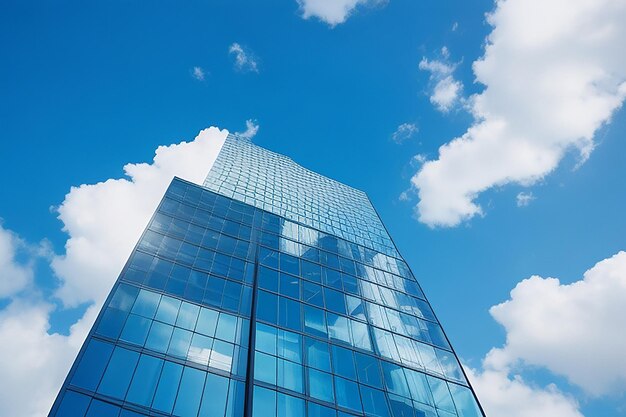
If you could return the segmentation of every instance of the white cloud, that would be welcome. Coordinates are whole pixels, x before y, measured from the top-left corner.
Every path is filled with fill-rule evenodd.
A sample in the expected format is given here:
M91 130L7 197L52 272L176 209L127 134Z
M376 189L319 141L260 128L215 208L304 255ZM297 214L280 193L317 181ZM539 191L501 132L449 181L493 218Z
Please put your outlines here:
M229 54L234 55L235 59L235 66L236 70L243 72L259 72L257 60L251 51L243 47L238 43L232 43L229 48Z
M196 183L202 183L229 132L212 127L201 131L193 141L158 147L152 163L126 164L124 171L128 178L111 179L95 184L85 184L71 189L58 209L59 219L64 223L63 230L69 234L64 255L55 256L52 262L53 270L63 283L57 293L66 306L74 306L87 302L103 300L120 272L124 263L163 195L174 175Z
M205 78L205 73L204 69L198 66L194 66L192 70L192 75L196 80L203 81Z
M53 308L52 304L32 299L18 298L0 312L0 357L5 358L0 364L0 415L16 417L38 417L47 415L62 383L83 341L97 314L97 309L93 306L89 308L83 318L71 327L69 335L49 334L49 316Z
M535 417L539 416L552 417L583 417L576 400L560 391L555 385L551 384L546 387L538 387L527 382L519 375L511 376L507 370L489 369L481 371L466 368L467 374L488 417Z
M4 229L0 222L0 299L10 296L20 291L24 288L32 281L33 275L32 265L19 262L16 260L17 252L25 247L25 243L11 231Z
M516 197L516 203L518 207L525 207L529 205L535 198L535 197L532 192L519 192Z
M477 81L485 86L485 91L472 97L469 102L476 121L465 134L442 146L437 160L427 162L413 178L412 183L419 191L420 200L417 206L419 220L431 226L454 226L484 211L474 200L480 193L492 187L513 183L529 186L552 172L569 149L576 149L585 160L594 148L594 133L609 120L626 96L626 56L622 52L626 39L626 3L620 0L509 0L497 2L496 10L487 18L493 29L488 38L484 56L472 65Z
M250 139L256 135L260 127L256 120L251 119L247 119L249 120L246 120L246 130L243 132L236 132L236 134L244 138L249 139Z
M346 21L358 6L378 6L386 4L388 0L297 0L303 18L307 19L315 17L333 27Z
M419 130L415 123L401 123L397 128L395 132L393 133L391 138L395 143L400 144L405 142L414 136Z
M451 28L451 32L452 30L453 32L457 30L459 25L458 22L455 21L452 26Z
M626 315L626 252L621 252L600 262L584 273L583 279L569 284L561 284L558 279L535 276L522 281L511 291L511 299L490 309L490 313L505 329L507 334L505 347L491 350L484 362L493 369L501 369L521 363L534 366L544 367L556 374L564 376L572 383L580 387L592 396L609 395L626 391L626 334L623 329Z
M432 91L430 97L431 103L440 111L445 113L451 110L454 106L458 104L463 87L461 83L455 79L453 75L456 65L449 62L449 50L444 46L441 51L442 58L439 60L429 60L424 57L419 64L419 69L430 72L429 80L432 85Z

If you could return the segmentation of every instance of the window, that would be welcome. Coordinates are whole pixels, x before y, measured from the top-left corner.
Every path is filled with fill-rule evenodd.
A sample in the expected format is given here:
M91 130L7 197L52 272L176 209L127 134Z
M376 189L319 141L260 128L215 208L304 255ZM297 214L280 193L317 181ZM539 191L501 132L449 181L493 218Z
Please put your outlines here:
M98 388L97 392L112 397L121 399L125 398L135 367L139 358L139 353L119 347L116 347L114 351Z
M354 411L361 412L362 408L359 391L357 383L341 378L335 376L334 379L338 405Z
M173 326L158 322L154 321L150 329L145 345L146 348L162 353L166 352L169 345L170 341L173 331Z
M153 408L168 414L171 414L178 389L179 383L183 370L183 366L167 361L164 364L155 395L152 406Z
M113 350L113 345L93 339L89 343L70 382L74 385L87 389L91 391L95 391L99 383Z
M229 388L229 379L224 377L208 373L206 379L202 401L200 408L200 416L223 416L227 401ZM230 413L228 417L238 417L238 414Z
M334 345L332 347L332 355L333 369L335 374L353 380L357 379L356 375L356 371L354 366L353 353L351 350L347 349Z
M197 369L189 367L185 367L182 376L174 409L174 414L181 417L196 417L198 413L204 385L206 372L201 371Z
M335 399L333 389L333 380L332 375L312 368L307 368L308 378L308 394L312 397L324 401L333 403Z
M164 361L148 355L141 355L126 398L127 401L149 407L152 401L156 387Z
M58 409L57 408L56 416L61 417L83 417L88 407L91 400L91 397L81 394L71 390L67 390L65 393Z

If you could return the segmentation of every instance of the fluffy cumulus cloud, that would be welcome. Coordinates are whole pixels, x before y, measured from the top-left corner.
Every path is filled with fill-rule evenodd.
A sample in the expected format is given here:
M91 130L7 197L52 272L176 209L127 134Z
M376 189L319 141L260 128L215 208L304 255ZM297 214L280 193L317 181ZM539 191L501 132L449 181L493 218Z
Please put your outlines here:
M65 246L65 254L53 257L52 268L62 283L57 293L58 297L68 306L75 306L87 302L103 300L123 266L125 261L173 177L177 176L196 183L202 183L229 132L212 127L201 131L193 141L158 147L152 163L127 164L123 169L128 178L112 179L96 184L85 184L72 188L58 208L59 219L64 223L63 229L69 236Z
M511 376L508 370L488 368L482 371L466 368L468 376L488 417L535 417L539 416L560 417L583 417L576 400L560 391L557 387L552 384L546 387L538 387L527 382L519 375Z
M235 60L234 64L237 71L244 72L252 72L259 73L258 64L258 60L250 50L244 47L238 43L232 43L229 48L229 54L233 56Z
M42 256L49 256L45 244L29 245L13 233L0 227L0 279L12 281L11 288L2 284L2 295L9 303L0 312L0 357L11 359L0 362L0 416L29 417L46 415L66 374L97 314L103 301L173 176L177 176L196 183L202 183L218 154L229 132L212 127L201 131L193 141L159 147L151 163L128 164L124 168L127 178L110 180L95 184L73 187L57 210L68 237L64 254L51 256L51 265L61 284L56 294L67 307L91 302L84 316L71 327L68 336L50 332L50 317L56 307L33 282L33 263ZM17 262L19 250L25 251L22 262Z
M403 123L398 126L396 130L391 137L392 141L398 144L402 144L412 138L419 130L416 124L412 123Z
M569 284L563 284L557 279L534 276L522 281L513 289L509 300L491 308L490 313L506 330L506 344L502 347L491 351L486 360L488 366L495 369L503 369L520 363L528 365L544 367L554 373L563 376L592 396L610 395L626 391L626 334L624 330L624 319L626 315L626 252L620 252L600 262L584 273L583 279Z
M337 25L345 22L358 6L380 6L386 4L388 0L297 0L303 18L307 19L315 17L333 27Z
M430 94L430 101L441 112L446 113L459 103L463 87L461 83L454 78L453 74L457 64L450 63L449 50L444 46L441 51L441 59L430 60L423 58L419 64L419 69L430 73L429 79L432 87Z
M472 64L477 82L485 86L484 92L471 97L468 105L475 118L474 124L461 136L442 146L437 159L426 163L412 179L412 184L418 191L420 200L417 206L419 220L431 226L452 226L484 212L476 200L480 193L490 188L511 183L531 185L553 171L568 150L576 150L584 161L594 149L594 133L607 122L626 97L626 56L622 52L626 39L626 3L621 0L498 0L495 11L487 17L493 29L487 40L484 56Z

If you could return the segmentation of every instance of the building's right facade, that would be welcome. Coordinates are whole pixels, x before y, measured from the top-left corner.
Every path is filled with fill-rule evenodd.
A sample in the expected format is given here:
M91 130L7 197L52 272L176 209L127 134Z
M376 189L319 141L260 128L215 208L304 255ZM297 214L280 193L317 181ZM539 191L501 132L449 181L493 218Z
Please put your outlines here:
M219 417L485 417L448 340L416 280L398 252L366 194L308 170L281 155L268 151L236 136L229 136L202 187L175 178L117 281L51 411L51 417L152 416Z

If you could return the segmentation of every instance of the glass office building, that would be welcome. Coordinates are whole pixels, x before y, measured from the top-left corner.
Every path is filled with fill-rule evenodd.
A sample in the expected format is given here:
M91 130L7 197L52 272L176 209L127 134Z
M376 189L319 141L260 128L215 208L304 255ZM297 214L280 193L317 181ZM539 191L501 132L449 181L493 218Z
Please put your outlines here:
M128 417L151 416L210 417L343 417L366 416L389 417L480 417L484 415L452 349L418 283L397 250L365 193L300 167L290 159L232 135L228 137L202 187L175 177L108 297L50 412L51 417Z

